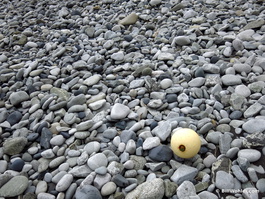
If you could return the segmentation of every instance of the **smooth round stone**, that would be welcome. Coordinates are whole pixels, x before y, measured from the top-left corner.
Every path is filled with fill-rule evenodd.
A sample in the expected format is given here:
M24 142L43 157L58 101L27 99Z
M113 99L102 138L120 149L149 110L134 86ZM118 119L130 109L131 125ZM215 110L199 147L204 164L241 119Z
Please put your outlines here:
M103 133L103 137L110 139L113 139L117 134L117 130L113 128L114 129L106 129Z
M68 189L71 184L73 180L73 175L71 174L65 174L60 180L57 184L55 189L57 190L55 191L62 192Z
M4 173L6 171L7 167L8 164L6 160L0 160L0 174Z
M55 68L51 70L50 69L50 74L55 76L59 75L60 72L60 68Z
M124 52L122 51L120 51L116 53L113 53L111 56L112 59L116 61L120 61L124 60Z
M8 59L6 55L2 54L0 56L0 62L6 62Z
M35 193L37 194L46 192L48 187L48 185L46 181L39 181L36 187Z
M235 93L236 93L245 97L246 97L250 96L251 92L249 88L247 86L243 85L239 85L235 87Z
M98 168L96 168L95 171L97 174L104 175L107 173L107 168L104 166Z
M102 166L105 166L106 167L108 163L108 159L107 158L103 153L98 153L94 155L88 159L87 164L88 165L90 169L94 170Z
M168 94L167 96L166 94L166 99L168 103L172 103L177 101L177 95L175 94Z
M236 70L234 71L240 72L238 73L244 72L248 73L251 72L251 66L248 64L235 63L233 66L233 68Z
M87 85L88 86L92 86L98 83L101 78L101 76L97 74L92 76L91 76L86 79L85 79L83 83Z
M260 159L261 155L261 152L255 149L241 149L238 153L238 157L245 158L250 162L254 162Z
M187 36L178 36L174 38L173 42L177 45L182 46L189 45L191 42L190 38Z
M240 119L242 117L243 113L241 111L237 110L234 111L229 115L230 119L235 120L236 119Z
M22 113L18 111L15 111L13 112L8 116L6 120L10 123L11 126L17 123L21 120L22 116Z
M85 184L85 185L81 186L83 187L78 187L75 193L75 198L82 199L91 199L89 198L98 199L102 199L102 197L98 189L95 187L94 186Z
M69 124L70 125L74 123L75 123L76 119L76 114L72 113L67 113L64 115L64 119L65 123Z
M120 119L124 119L129 113L130 111L129 107L126 106L122 104L118 103L114 104L114 105L111 110L111 115L110 113L111 118L116 120Z
M22 171L23 167L25 164L25 162L21 159L17 159L13 162L12 163L10 167L11 170L18 171L18 172Z
M64 145L65 139L62 135L57 135L55 136L50 140L50 144L56 146L61 146L63 143Z
M54 199L57 198L53 195L49 193L39 193L37 199Z
M148 3L152 6L156 6L160 4L161 4L162 0L152 0Z
M223 84L227 86L232 86L242 84L242 81L240 77L236 75L231 74L227 74L221 77L221 79Z
M42 152L41 151L41 156L44 158L51 159L49 158L54 158L55 156L55 155L52 149L48 149L46 150Z
M50 84L45 84L41 86L41 91L48 91L52 89L50 88L54 87Z
M164 78L166 79L163 79L160 83L160 85L162 89L166 89L172 86L173 85L173 81L170 79Z
M204 158L203 162L205 166L209 168L210 167L211 167L214 162L216 162L217 159L216 158L214 155L211 154L209 155L205 158Z
M106 184L102 186L101 190L101 194L102 196L106 196L110 195L116 191L117 185L113 182L107 182Z
M98 152L100 149L100 143L96 141L91 141L93 142L89 142L89 143L85 145L84 149L88 154L89 155L90 155L95 152Z
M9 98L11 104L15 106L19 104L24 101L28 100L30 98L28 94L24 91L19 91L17 92L12 92Z
M257 189L262 193L265 193L265 178L262 178L258 180L256 184Z

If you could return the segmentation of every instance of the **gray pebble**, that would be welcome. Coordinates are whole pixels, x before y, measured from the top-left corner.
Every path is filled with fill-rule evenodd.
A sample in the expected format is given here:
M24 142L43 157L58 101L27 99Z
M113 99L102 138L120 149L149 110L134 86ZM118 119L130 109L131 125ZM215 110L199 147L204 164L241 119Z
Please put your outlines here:
M241 149L238 153L238 157L245 158L250 162L254 162L260 159L261 155L260 151L259 151L255 149Z

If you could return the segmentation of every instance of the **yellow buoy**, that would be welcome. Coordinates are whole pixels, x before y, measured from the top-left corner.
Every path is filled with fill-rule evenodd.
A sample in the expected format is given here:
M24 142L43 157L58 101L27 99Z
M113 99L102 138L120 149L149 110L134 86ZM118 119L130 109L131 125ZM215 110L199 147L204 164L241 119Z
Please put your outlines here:
M199 136L194 130L187 128L182 128L177 130L173 133L173 134L171 138L171 148L176 155L182 158L191 158L196 155L199 151L201 146L201 141Z

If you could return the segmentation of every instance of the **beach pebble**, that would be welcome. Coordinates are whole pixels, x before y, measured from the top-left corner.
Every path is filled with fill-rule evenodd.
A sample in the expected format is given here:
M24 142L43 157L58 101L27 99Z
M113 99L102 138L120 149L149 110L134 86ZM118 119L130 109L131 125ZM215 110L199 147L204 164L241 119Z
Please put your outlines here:
M261 152L255 149L241 149L238 153L238 157L245 158L250 162L254 162L260 159L261 155Z
M13 197L17 196L21 194L27 189L28 185L28 181L29 181L27 177L19 175L17 175L12 178L0 188L0 196L5 197ZM13 188L16 187L16 189Z
M87 164L88 165L90 169L94 170L99 167L104 166L106 167L108 163L107 157L102 153L98 153L94 155L88 159Z
M118 103L117 103L112 107L111 112L111 114L110 115L112 119L123 119L129 114L130 110L128 107L122 104Z
M232 175L224 171L221 170L216 172L216 177L215 184L217 188L222 189L229 189L234 187L234 179Z

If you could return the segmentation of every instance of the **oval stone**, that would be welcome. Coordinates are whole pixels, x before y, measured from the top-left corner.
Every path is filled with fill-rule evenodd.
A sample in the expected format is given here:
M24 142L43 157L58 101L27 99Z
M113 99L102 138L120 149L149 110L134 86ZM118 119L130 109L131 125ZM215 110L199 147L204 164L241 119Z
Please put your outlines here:
M238 152L238 157L245 158L250 162L254 162L260 159L261 155L261 152L255 149L243 149Z

